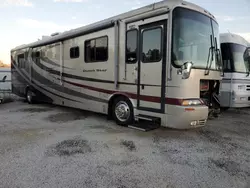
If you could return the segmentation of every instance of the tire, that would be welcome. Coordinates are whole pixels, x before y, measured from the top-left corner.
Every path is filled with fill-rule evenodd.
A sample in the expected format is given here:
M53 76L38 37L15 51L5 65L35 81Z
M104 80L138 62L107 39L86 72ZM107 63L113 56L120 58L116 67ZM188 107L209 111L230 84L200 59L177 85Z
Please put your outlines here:
M133 123L134 121L134 114L133 107L129 99L125 97L119 97L115 99L112 106L112 115L114 119L117 124L123 126L127 126Z
M220 107L221 111L226 111L231 107Z
M34 102L33 96L33 92L29 89L27 89L26 95L26 99L29 104L33 104Z

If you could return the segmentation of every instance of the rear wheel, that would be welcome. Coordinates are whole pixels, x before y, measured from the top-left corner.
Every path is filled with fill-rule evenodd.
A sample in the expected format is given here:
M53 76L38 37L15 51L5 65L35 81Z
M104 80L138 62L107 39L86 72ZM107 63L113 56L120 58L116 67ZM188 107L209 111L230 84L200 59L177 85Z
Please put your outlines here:
M124 97L119 97L115 99L113 104L112 107L112 111L113 117L118 125L120 125L125 126L130 124L133 123L134 119L134 116L133 107L131 103L128 98Z
M29 88L26 93L26 99L29 104L33 104L34 103L33 94L33 93Z

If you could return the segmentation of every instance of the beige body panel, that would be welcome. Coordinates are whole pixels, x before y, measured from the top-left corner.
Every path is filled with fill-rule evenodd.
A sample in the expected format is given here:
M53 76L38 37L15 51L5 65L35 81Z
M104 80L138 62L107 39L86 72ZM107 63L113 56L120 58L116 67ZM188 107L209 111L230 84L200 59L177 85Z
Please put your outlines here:
M181 75L177 74L178 69L171 65L171 50L172 12L175 7L180 6L200 12L213 19L215 19L209 12L196 5L183 1L167 0L145 7L87 26L68 31L55 36L46 38L28 45L20 46L12 50L13 63L17 71L24 79L28 84L30 78L35 88L50 98L55 104L78 108L106 114L108 113L108 102L116 94L127 96L134 107L134 115L143 114L161 118L161 126L183 129L196 127L190 123L197 120L201 123L196 126L204 126L208 115L208 106L197 106L191 111L187 111L185 107L179 105L169 104L163 104L166 113L158 113L151 111L146 111L137 109L137 92L138 62L134 64L125 64L125 55L126 33L131 26L138 27L163 20L166 21L166 49L165 54L166 58L165 89L165 93L161 96L161 87L157 86L161 84L162 72L160 64L143 65L143 70L141 73L141 80L152 86L145 86L145 90L141 90L141 95L145 95L149 100L141 100L141 105L157 109L162 105L149 98L175 98L179 99L194 98L200 98L199 87L200 79L220 80L220 72L211 70L208 76L204 76L204 70L198 69L192 69L190 78L186 79L182 79ZM108 60L103 62L85 63L85 42L90 39L98 38L104 36L108 36ZM29 50L29 46L34 46L34 50L41 50L45 59L41 59L39 63L32 61L28 62L32 67L33 72L29 73L21 70L14 62L18 62L17 55ZM116 20L119 20L119 43L117 48L115 39L116 27L110 27L80 35L81 32ZM73 47L79 47L79 58L71 59L69 51ZM119 54L117 63L115 53L118 48ZM50 42L53 44L44 44ZM41 45L40 48L35 46ZM118 84L116 88L116 80ZM73 36L79 34L79 36Z

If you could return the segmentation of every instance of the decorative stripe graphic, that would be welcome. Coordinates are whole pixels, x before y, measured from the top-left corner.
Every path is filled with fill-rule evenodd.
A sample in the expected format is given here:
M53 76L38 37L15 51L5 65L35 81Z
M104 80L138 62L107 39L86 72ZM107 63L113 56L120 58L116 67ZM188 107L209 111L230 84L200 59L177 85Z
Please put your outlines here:
M100 102L107 103L107 100L102 99L88 95L84 94L85 93L78 92L69 88L60 86L61 85L57 85L52 82L44 77L38 74L37 72L33 71L34 75L34 77L42 83L46 83L46 87L49 87L56 90L56 91L70 95L77 97L86 99L95 101Z
M61 65L58 64L46 57L40 57L40 59L47 63L55 66L59 68L61 67ZM70 69L74 70L74 69L64 66L62 66L62 67L66 69Z
M137 99L138 95L134 93L124 92L115 91L103 89L102 88L98 88L81 84L76 83L64 80L63 80L64 82L80 87L95 91L104 93L109 94L113 94L119 92L119 93L123 93L127 95L131 98L133 99ZM160 103L161 101L161 97L151 96L144 95L140 95L139 98L141 100L149 102ZM175 105L181 105L182 101L182 99L170 98L166 98L166 104Z
M221 80L239 80L250 81L250 79L238 78L231 78L233 79L229 78L224 78Z
M11 70L0 70L1 73L11 73Z
M223 78L222 81L222 83L229 83L244 84L250 84L250 79L235 79L227 78Z
M30 84L28 85L30 85L36 88L40 88L37 90L42 93L49 98L51 97L47 96L43 91L40 90L43 90L51 94L59 97L62 98L72 101L76 102L80 102L82 101L78 101L62 96L48 90L41 86L37 84L30 83L29 78L26 74L28 73L25 73L21 70L20 70L16 67L14 63L12 63L15 68L17 73L24 79L25 79L26 82ZM37 82L33 77L32 80Z
M82 76L73 75L66 73L63 72L62 75L63 77L79 80L95 82L105 83L109 83L113 84L114 82L115 81L107 80L93 78L81 77ZM44 69L50 73L52 74L59 75L60 75L60 72L56 70L52 69L48 67L47 67L40 62L33 62L42 69ZM122 82L118 82L118 84L127 85L132 85L137 86L137 84L135 83ZM161 87L161 85L145 84L140 84L146 86ZM178 87L176 86L168 86L171 87ZM46 62L46 60L44 59L42 60ZM48 61L47 63L49 63Z
M83 94L85 93L78 92L69 88L65 87L62 86L54 83L45 77L39 74L36 70L32 69L32 74L33 78L34 78L45 86L65 94L72 95L76 97L82 98L99 102L107 103L107 100L102 99L89 95Z
M43 83L39 85L35 84L31 84L31 85L35 85L40 88L56 96L69 100L77 102L80 102L54 93L48 90L41 86L42 85L43 85L50 88L65 94L71 95L77 97L95 101L106 103L109 101L102 99L76 91L71 89L54 83L45 77L40 74L33 68L32 69L32 80L34 80L38 83ZM137 93L123 92L110 90L99 88L94 87L77 83L64 80L62 80L66 83L79 87L103 93L109 94L113 94L118 93L125 94L129 97L133 99L137 99L138 97ZM68 73L63 73L64 78L65 77L72 78L80 80L97 82L106 83L113 83L113 81L103 80L91 78L86 78L74 75L66 74ZM161 97L152 96L144 95L140 95L139 98L140 100L157 103L161 103ZM36 65L44 71L48 72L46 73L51 73L59 76L60 72L49 68L37 61L33 63ZM175 105L181 105L182 99L172 98L165 98L165 102L166 104ZM28 75L26 79L26 80L30 80L29 79ZM17 67L13 64L15 68ZM20 70L17 69L19 73ZM132 84L130 85L134 85L136 84ZM30 83L29 81L27 82ZM124 83L127 84L129 83Z

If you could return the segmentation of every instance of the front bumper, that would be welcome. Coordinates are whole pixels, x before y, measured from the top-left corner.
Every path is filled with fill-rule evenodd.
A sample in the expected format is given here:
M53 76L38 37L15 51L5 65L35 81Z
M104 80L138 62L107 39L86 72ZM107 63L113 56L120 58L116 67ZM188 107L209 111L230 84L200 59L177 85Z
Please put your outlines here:
M250 105L250 94L246 93L246 94L239 93L227 91L223 91L222 93L221 91L220 99L221 107L230 107L234 108L249 107Z
M170 114L166 114L166 126L169 127L177 129L190 129L194 128L201 127L205 126L207 121L208 115L208 111L209 111L207 106L203 105L204 106L191 106L193 107L175 106L169 107L168 110L172 109L173 111L174 109L174 113ZM189 109L194 109L192 110ZM188 107L188 111L187 109Z
M250 95L240 94L238 94L233 97L235 98L232 98L231 103L231 107L235 108L246 107L250 107Z

